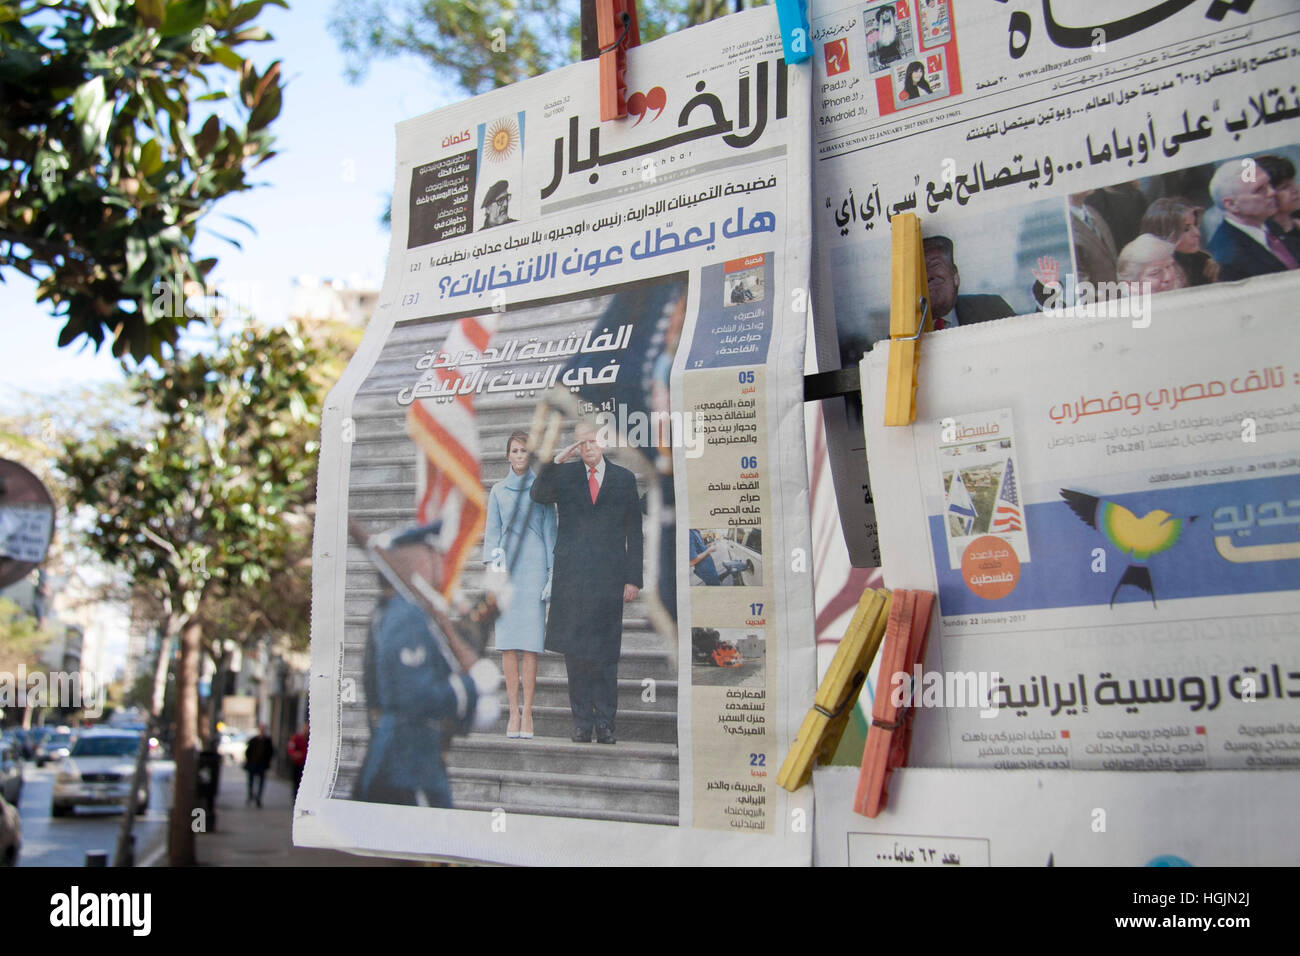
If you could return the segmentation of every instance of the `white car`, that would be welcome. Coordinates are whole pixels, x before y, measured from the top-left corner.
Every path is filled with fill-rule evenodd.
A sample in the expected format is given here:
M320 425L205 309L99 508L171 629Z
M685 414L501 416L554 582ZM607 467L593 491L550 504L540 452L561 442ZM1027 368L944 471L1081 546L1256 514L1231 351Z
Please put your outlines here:
M57 817L69 814L78 806L126 806L129 799L141 737L137 733L104 731L85 733L77 737L68 755L61 763L54 782L50 815ZM143 814L147 810L150 798L149 779L147 774L137 795L137 813Z
M225 732L221 734L218 746L218 751L221 755L224 763L233 764L244 762L247 745L252 736L249 732L239 732Z

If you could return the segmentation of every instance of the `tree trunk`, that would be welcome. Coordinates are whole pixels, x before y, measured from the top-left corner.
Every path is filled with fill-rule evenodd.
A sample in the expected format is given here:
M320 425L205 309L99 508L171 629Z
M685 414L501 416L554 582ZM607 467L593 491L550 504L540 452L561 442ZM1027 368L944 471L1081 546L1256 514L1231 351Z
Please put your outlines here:
M180 653L176 671L176 716L173 752L175 764L174 791L169 834L169 863L172 867L195 865L195 834L192 828L192 811L195 805L198 744L198 671L201 637L201 624L194 614L186 622L181 632Z
M213 655L216 668L209 699L210 704L206 730L209 738L215 743L218 739L218 725L221 721L224 693L229 673L232 653L224 640L221 642L219 655Z
M168 625L160 629L158 646L154 662L153 690L151 697L150 719L147 723L138 753L131 791L120 830L113 865L117 867L134 866L134 844L132 831L137 809L137 795L148 773L149 737L161 734L163 704L165 697L166 678L171 662L171 646L175 625L170 618Z

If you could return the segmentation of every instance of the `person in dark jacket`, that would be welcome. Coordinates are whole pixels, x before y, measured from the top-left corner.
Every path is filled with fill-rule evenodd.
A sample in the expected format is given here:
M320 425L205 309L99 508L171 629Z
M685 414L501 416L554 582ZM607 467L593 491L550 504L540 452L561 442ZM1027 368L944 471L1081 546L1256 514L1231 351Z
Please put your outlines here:
M1267 172L1261 166L1247 167L1236 161L1222 164L1210 182L1211 195L1224 214L1223 221L1210 239L1207 250L1220 264L1220 281L1231 281L1263 274L1287 271L1300 267L1300 260L1291 254L1283 240L1265 227L1278 210L1276 194Z
M248 788L246 804L261 807L265 781L265 776L274 755L274 747L264 724L259 724L257 735L251 738L246 746L245 760Z
M606 460L594 426L580 421L574 431L575 441L543 469L530 489L533 500L557 506L558 529L554 555L551 609L547 623L545 649L565 654L575 742L590 742L594 730L598 743L615 744L615 717L618 699L617 670L621 649L623 605L636 599L642 586L643 560L642 514L635 478L630 471Z
M971 295L959 295L960 274L955 263L952 240L942 235L925 237L923 241L931 313L936 330L957 325L970 325L1011 316L1016 313L1000 296L987 294Z

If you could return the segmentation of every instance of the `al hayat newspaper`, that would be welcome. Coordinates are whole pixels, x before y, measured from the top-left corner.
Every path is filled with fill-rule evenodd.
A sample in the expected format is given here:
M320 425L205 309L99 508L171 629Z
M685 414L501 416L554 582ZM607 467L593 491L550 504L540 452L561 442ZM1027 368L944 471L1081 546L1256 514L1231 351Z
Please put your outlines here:
M953 329L1024 314L1053 314L1116 298L1127 282L1142 282L1154 294L1296 268L1300 243L1290 216L1300 201L1289 187L1300 159L1299 10L1292 0L1231 4L1209 2L1141 3L1124 0L1010 0L1001 4L968 0L816 0L810 5L815 77L813 134L816 351L820 368L853 367L875 343L888 338L889 220L903 210L921 217L935 328ZM875 509L863 453L860 403L852 400L823 403L844 533L855 566L879 566ZM1266 204L1277 190L1274 227L1248 216L1260 231L1253 234L1236 226L1240 202ZM1281 256L1266 247L1265 228L1285 231Z
M791 638L812 617L805 459L780 450L803 447L802 379L809 276L809 71L784 62L774 9L751 11L628 51L629 118L600 122L593 60L400 124L390 263L378 312L326 410L315 548L311 704L313 747L295 814L295 842L375 854L517 863L809 863L811 793L787 794L772 779L801 716L788 705L813 693L814 647Z
M889 691L909 695L917 708L911 765L1002 770L1296 770L1300 765L1300 342L1293 327L1300 276L1278 273L1237 284L1151 296L1140 319L1020 317L955 334L927 334L915 424L908 429L883 426L887 349L874 350L861 362L866 438L873 483L890 508L879 516L886 586L935 590L938 608L922 673L888 676Z

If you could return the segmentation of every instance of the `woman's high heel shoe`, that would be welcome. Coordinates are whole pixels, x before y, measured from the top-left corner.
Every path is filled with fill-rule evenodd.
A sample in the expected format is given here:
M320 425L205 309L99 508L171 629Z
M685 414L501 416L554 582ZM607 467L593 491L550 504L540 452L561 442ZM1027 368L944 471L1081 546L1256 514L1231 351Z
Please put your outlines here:
M523 739L531 739L534 737L532 717L530 713L524 720L522 725L521 730L517 736ZM523 729L524 726L528 729Z
M512 713L509 718L507 728L506 736L511 739L520 738L522 735L519 728L520 724L520 718L518 713Z

